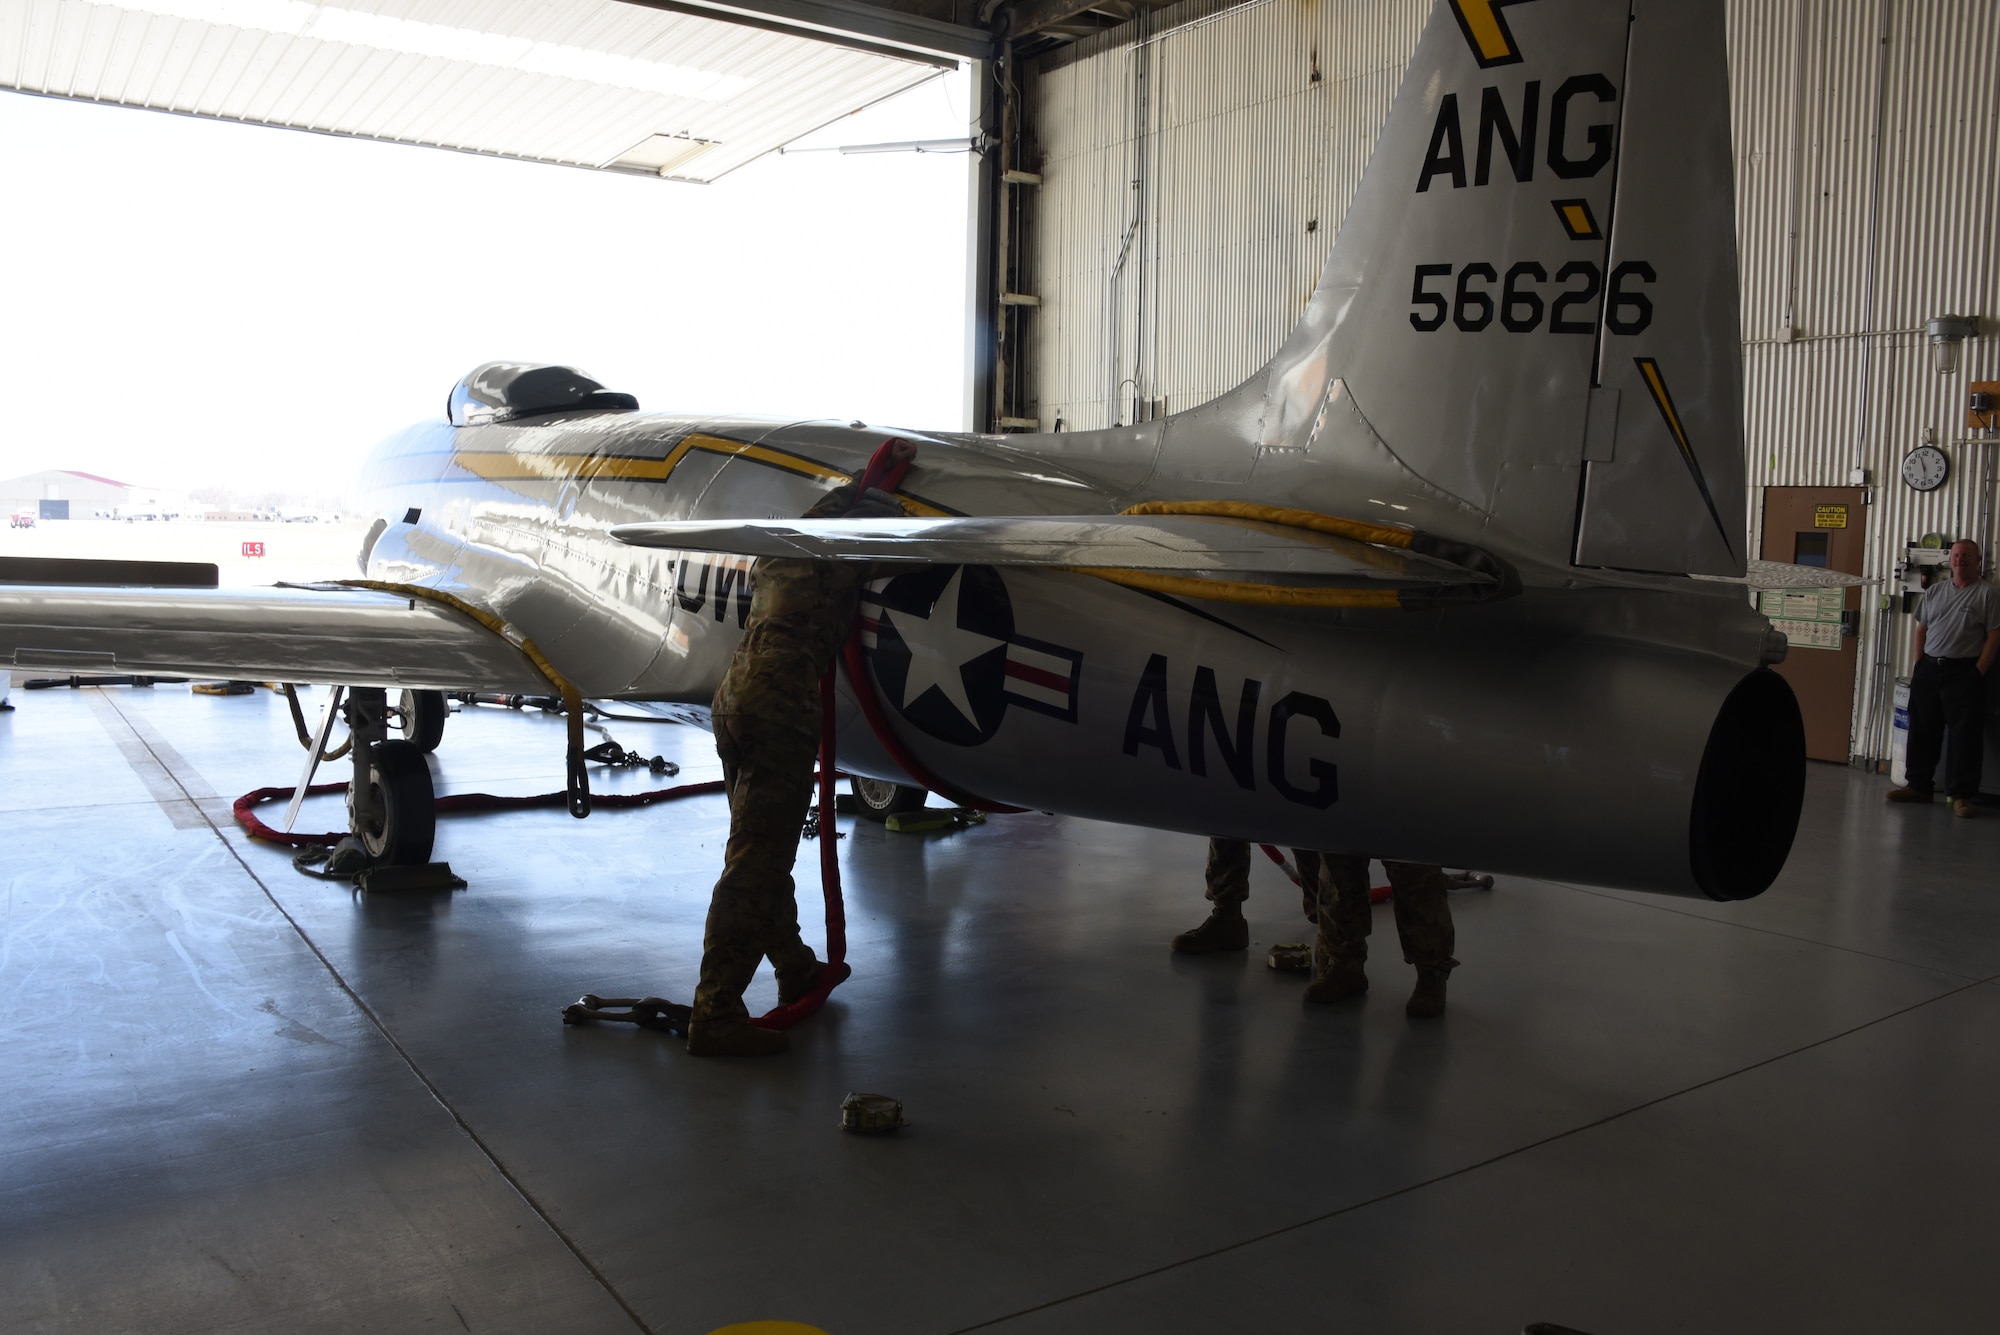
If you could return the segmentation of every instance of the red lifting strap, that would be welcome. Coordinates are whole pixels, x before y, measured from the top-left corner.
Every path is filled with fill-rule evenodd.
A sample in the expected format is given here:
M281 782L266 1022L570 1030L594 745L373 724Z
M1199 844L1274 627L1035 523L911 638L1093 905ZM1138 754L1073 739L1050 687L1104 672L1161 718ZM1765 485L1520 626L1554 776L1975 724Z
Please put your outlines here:
M761 1028L784 1029L820 1010L831 991L852 974L846 962L845 920L837 855L833 785L836 768L835 669L831 666L820 682L822 725L819 796L820 865L826 917L827 958L812 991L792 1003L778 1007L750 1021ZM894 761L909 777L957 802L996 813L1022 810L984 802L960 793L931 774L907 750L891 730L877 700L861 649L858 624L843 646L842 656L857 700L872 730ZM914 442L892 437L877 448L857 482L857 491L880 490L893 492L900 486L916 455Z
M847 964L844 910L837 854L834 789L835 765L835 743L833 670L830 666L820 681L822 731L818 783L818 834L820 869L825 907L827 956L811 990L793 1002L776 1007L749 1023L767 1029L785 1029L812 1015L822 1007L832 990L852 974Z
M874 735L902 772L922 786L944 796L959 805L997 814L1015 814L1027 809L998 804L966 793L934 775L913 755L894 732L880 706L860 642L859 624L843 646L841 658L846 668L853 693ZM891 490L899 486L916 454L916 445L900 438L891 438L878 448L861 476L860 487Z
M1293 883L1303 890L1306 888L1299 874L1292 864L1277 847L1269 844L1258 845L1269 859L1279 866ZM1370 886L1369 897L1372 904L1388 902L1392 896L1392 889L1389 885Z
M820 1010L832 990L852 974L847 965L844 910L838 862L833 783L836 769L834 670L831 665L820 680L821 730L818 793L818 834L821 876L825 908L827 955L814 986L806 995L753 1019L750 1023L768 1029L785 1029ZM893 491L903 480L917 451L913 442L892 437L877 448L856 484L858 493L873 489Z
M314 834L274 831L254 813L258 805L290 797L294 789L287 787L258 788L236 799L232 806L234 817L252 839L295 847L332 846L346 836L345 832ZM503 796L474 792L436 797L434 807L439 814L546 807L565 807L569 801L567 791L525 796ZM598 795L596 805L608 808L638 807L668 800L723 791L721 781L706 781L639 793ZM344 781L309 786L308 795L319 796L344 791L348 786Z
M901 438L888 438L875 452L857 482L857 492L864 493L871 489L893 492L900 486L917 453L915 443Z

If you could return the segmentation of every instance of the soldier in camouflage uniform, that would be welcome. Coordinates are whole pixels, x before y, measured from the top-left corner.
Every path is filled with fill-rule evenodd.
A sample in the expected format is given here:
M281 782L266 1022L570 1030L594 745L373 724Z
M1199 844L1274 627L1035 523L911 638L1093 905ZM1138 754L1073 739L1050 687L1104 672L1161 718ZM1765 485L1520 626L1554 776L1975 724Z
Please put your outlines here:
M1205 871L1205 896L1212 906L1209 918L1197 927L1174 937L1170 945L1176 953L1201 954L1246 949L1250 938L1242 907L1247 898L1249 872L1252 860L1252 845L1246 841L1211 837ZM1304 887L1304 913L1309 921L1315 919L1319 855L1309 850L1292 849L1294 860Z
M1333 1003L1365 993L1368 987L1364 966L1372 921L1367 857L1325 853L1320 858L1320 884L1313 978L1304 997L1308 1002ZM1442 869L1431 865L1384 861L1392 889L1395 918L1404 956L1417 970L1417 984L1405 1008L1411 1016L1432 1017L1444 1011L1447 976L1458 963L1452 956L1456 937L1447 898L1447 884Z
M812 795L812 776L822 728L819 683L855 624L860 586L876 573L864 563L762 558L753 567L754 592L745 632L713 700L713 727L732 815L724 868L714 890L705 928L704 951L688 1034L688 1051L697 1055L768 1055L786 1050L786 1035L752 1026L742 996L763 959L771 959L782 1005L809 993L823 966L800 936L792 868ZM850 484L828 493L804 518L904 514L892 499L876 491L862 499Z

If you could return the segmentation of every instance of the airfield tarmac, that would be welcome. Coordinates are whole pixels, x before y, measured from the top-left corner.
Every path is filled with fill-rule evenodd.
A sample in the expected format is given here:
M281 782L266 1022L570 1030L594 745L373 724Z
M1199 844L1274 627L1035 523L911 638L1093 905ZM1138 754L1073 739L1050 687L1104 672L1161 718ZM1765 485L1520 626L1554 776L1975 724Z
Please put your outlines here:
M192 519L128 522L104 519L46 520L29 529L0 528L0 557L202 562L217 564L219 582L223 587L360 577L356 558L368 525L364 519L338 522L216 521ZM261 545L261 554L250 553Z
M561 1025L557 1012L580 994L689 996L727 815L717 796L575 821L559 810L442 818L437 852L471 883L463 892L365 898L293 871L287 851L247 840L229 819L230 797L296 778L301 755L281 698L193 696L184 688L22 691L0 717L0 796L7 832L0 931L0 1285L10 1332L710 1332L735 1321L786 1319L833 1332L1514 1332L1542 1320L1588 1332L1988 1330L2000 1291L1990 1254L2000 1155L1989 1129L2000 1098L2000 823L1885 806L1879 779L1814 764L1799 847L1779 884L1756 902L1722 907L1502 877L1493 891L1454 894L1462 967L1442 1021L1410 1022L1388 907L1376 910L1374 990L1360 1005L1302 1008L1300 978L1264 967L1269 944L1307 938L1297 892L1260 858L1249 905L1256 945L1242 956L1176 958L1166 941L1201 918L1202 840L1027 813L949 835L898 835L842 819L853 980L771 1061L700 1061L654 1031ZM560 720L481 707L453 716L434 763L441 791L546 792L561 783ZM611 724L621 743L683 764L682 782L717 774L708 735L686 726ZM882 1092L905 1102L907 1129L874 1139L836 1129L848 1091ZM820 936L811 844L799 872L809 940ZM309 802L301 828L339 827L338 798ZM657 786L650 774L597 772L599 791Z

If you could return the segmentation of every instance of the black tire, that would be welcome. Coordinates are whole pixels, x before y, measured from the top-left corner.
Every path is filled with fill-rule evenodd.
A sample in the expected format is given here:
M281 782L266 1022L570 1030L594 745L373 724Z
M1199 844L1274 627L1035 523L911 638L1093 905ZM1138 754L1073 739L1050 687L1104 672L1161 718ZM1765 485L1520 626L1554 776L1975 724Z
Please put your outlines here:
M431 775L423 752L411 741L391 740L374 746L369 768L369 777L381 815L380 822L352 822L354 836L373 861L382 865L421 865L429 862L435 838L435 796Z
M434 752L441 742L449 707L442 691L406 690L401 692L398 727L406 739L425 753Z
M920 787L899 785L892 782L865 778L850 775L849 785L856 804L856 813L863 818L880 823L886 821L890 815L915 811L924 808L929 791Z

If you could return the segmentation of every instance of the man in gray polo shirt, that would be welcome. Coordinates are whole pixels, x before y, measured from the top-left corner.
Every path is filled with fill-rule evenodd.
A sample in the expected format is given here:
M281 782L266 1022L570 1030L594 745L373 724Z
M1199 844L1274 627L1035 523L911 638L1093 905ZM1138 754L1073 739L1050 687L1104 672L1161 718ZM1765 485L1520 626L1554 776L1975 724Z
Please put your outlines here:
M1980 578L1981 555L1977 544L1963 539L1949 550L1951 581L1934 583L1926 591L1917 612L1914 645L1916 664L1911 681L1906 786L1889 791L1890 801L1928 803L1933 799L1933 781L1942 748L1949 739L1946 788L1956 816L1973 816L1980 783L1985 713L1985 678L2000 653L2000 590Z

